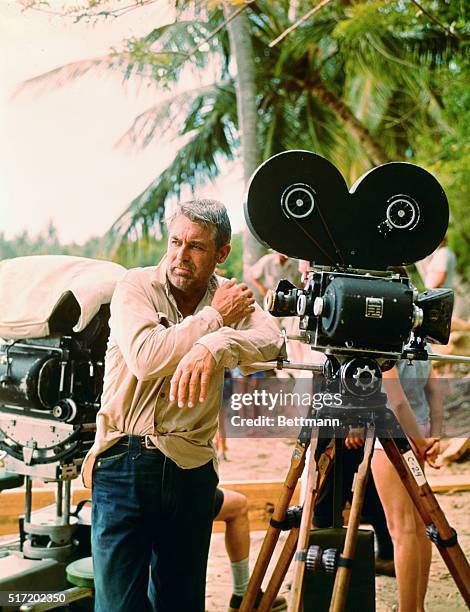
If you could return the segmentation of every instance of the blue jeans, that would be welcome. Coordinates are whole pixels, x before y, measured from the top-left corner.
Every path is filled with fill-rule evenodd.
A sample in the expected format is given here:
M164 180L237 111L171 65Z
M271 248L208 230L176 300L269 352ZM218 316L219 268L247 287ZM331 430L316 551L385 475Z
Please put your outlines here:
M96 612L204 612L207 559L212 525L215 488L218 480L211 461L199 468L183 470L158 450L149 450L142 447L137 436L128 436L129 446L118 443L98 457L93 475L92 538Z

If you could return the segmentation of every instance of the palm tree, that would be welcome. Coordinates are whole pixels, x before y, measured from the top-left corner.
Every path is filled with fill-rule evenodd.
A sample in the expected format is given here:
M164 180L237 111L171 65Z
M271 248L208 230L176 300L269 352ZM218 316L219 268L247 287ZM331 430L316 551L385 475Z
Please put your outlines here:
M237 115L240 137L244 184L248 185L249 179L261 161L260 149L258 139L258 118L256 98L257 91L256 82L256 70L249 22L246 13L241 13L232 18L235 13L235 7L226 0L223 3L224 16L227 22L227 27L231 49L235 57L237 73L236 88ZM248 278L248 269L264 254L265 250L246 228L243 234L243 245L244 277ZM253 291L257 293L256 288L252 287Z
M439 101L430 84L430 77L437 64L447 62L457 44L440 29L408 22L410 15L396 14L387 2L359 3L351 7L346 3L327 8L314 21L297 30L280 46L269 49L268 45L287 25L288 1L273 3L260 1L246 9L243 29L237 30L241 41L249 29L255 62L257 97L257 120L250 120L251 128L243 130L242 120L252 116L240 102L236 109L230 106L237 101L235 82L229 72L223 74L224 81L214 85L215 89L194 93L193 104L181 134L191 133L195 136L181 150L183 165L178 155L175 160L186 181L199 181L203 175L213 179L218 170L217 157L231 159L239 146L236 136L237 126L250 140L250 160L245 165L245 180L252 170L257 148L260 159L289 148L311 148L333 160L352 181L373 165L407 157L418 132L428 127L441 132L451 130L445 123ZM149 217L149 211L160 210L167 191L166 177L178 175L173 165L131 203L126 214L131 214L129 228ZM223 51L229 54L241 47L229 30L229 46L222 30L219 34ZM206 139L215 124L220 126L220 135L230 134L229 138L221 138L217 144ZM213 27L221 25L217 10L209 15ZM151 140L153 131L142 130L141 143ZM207 146L201 146L204 156L199 156L192 146L202 142ZM189 176L186 163L200 174ZM113 227L121 233L126 228L118 223ZM253 70L239 69L238 73L244 76Z
M441 134L451 129L445 122L439 95L432 86L435 73L445 68L462 43L432 21L416 16L413 4L380 0L351 3L346 1L331 3L273 48L268 46L289 24L290 1L259 0L223 27L233 9L227 3L210 8L200 4L190 19L184 14L173 24L152 30L145 38L129 42L123 53L65 67L45 77L75 77L96 66L125 69L127 79L133 74L149 75L162 87L178 84L190 66L197 75L212 70L215 79L187 90L176 89L171 99L159 103L138 117L124 138L143 147L172 128L179 135L181 146L169 166L133 201L113 226L112 232L121 239L144 234L162 218L165 202L185 185L196 186L219 175L222 163L233 161L242 143L245 181L259 160L288 148L307 148L329 157L351 181L369 168L390 159L410 158L414 152L416 137L425 128ZM311 3L300 0L295 7L297 15L304 13ZM237 65L237 75L230 69L233 55Z

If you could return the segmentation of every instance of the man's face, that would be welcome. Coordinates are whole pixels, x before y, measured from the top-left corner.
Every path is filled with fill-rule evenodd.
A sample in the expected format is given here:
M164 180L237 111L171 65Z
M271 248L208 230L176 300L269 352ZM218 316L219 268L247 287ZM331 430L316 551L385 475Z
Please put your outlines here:
M214 229L192 221L182 214L174 219L169 228L169 238L167 252L167 277L171 285L180 291L188 293L205 290L209 280L214 271L216 264L221 263L227 258L231 246L227 245L218 250L214 238Z

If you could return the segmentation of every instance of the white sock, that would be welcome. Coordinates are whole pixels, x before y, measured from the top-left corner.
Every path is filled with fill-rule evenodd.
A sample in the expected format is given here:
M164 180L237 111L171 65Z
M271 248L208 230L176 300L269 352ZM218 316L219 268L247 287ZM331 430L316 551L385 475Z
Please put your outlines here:
M249 561L248 557L238 562L231 562L231 566L233 586L233 593L236 595L243 596L245 593L248 585L249 579Z

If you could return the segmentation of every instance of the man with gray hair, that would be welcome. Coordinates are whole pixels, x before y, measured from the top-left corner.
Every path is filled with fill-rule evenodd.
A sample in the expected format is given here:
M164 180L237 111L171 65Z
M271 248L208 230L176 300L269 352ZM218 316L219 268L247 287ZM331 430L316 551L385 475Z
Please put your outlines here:
M250 363L276 359L281 345L277 327L256 304L248 287L233 279L226 281L214 275L215 266L225 261L230 251L230 223L224 206L215 200L196 201L180 204L168 223L169 239L166 255L158 266L130 270L116 287L111 304L110 337L106 355L102 406L97 416L96 441L83 463L82 476L86 486L93 484L92 538L96 610L126 612L154 610L161 612L204 612L206 568L217 478L217 460L212 441L216 430L225 367L245 366L248 372Z

